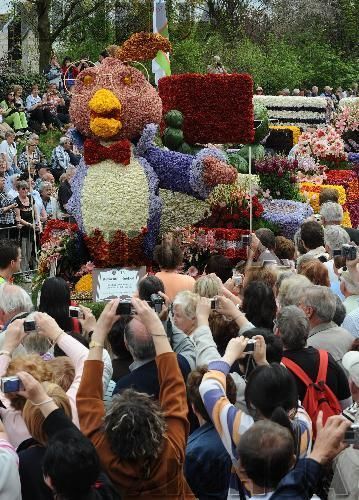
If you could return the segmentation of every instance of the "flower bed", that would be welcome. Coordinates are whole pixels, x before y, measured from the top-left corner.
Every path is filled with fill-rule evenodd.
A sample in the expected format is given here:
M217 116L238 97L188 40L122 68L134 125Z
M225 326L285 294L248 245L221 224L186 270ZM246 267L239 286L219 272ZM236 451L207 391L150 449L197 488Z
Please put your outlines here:
M351 221L352 225L352 227L357 228L359 228L359 200L358 200L349 203L348 202L346 206L350 214ZM343 221L343 225L345 225L344 223Z
M326 122L326 118L327 102L325 98L318 97L282 96L256 96L253 98L255 103L260 103L267 107L268 113L270 119L275 119L282 125L291 125L303 127L325 124Z
M185 141L190 144L222 143L252 143L254 138L253 89L253 82L251 76L246 74L178 74L160 79L158 89L163 105L163 115L172 110L180 110L184 117L183 129Z
M308 204L290 200L278 200L267 201L263 202L264 211L262 217L266 221L276 225L281 229L281 233L288 238L293 238L295 233L299 228L304 219L313 214L313 210Z

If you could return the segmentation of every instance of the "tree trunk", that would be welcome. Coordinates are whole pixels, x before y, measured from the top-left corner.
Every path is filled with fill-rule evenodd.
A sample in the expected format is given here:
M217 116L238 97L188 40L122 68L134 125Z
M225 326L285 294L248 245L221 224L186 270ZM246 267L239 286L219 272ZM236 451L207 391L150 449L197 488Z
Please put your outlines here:
M41 73L49 63L52 51L52 44L50 28L49 10L51 4L51 0L38 0L36 7L37 11L38 31L39 55L39 65L40 71Z

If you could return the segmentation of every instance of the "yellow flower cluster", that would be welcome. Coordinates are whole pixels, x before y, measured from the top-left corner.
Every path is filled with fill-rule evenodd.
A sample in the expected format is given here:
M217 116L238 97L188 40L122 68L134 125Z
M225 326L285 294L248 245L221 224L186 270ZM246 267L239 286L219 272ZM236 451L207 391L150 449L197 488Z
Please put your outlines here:
M221 203L225 203L228 207L233 201L233 200L238 194L240 190L238 184L228 185L220 184L214 188L211 193L207 200L210 205L216 205Z
M298 142L299 136L301 135L301 131L299 127L295 126L285 125L282 126L270 125L269 129L280 130L291 130L293 135L293 145L296 145Z
M342 226L345 227L350 227L351 229L352 225L351 222L350 213L346 210L345 212L344 210L343 217Z
M337 185L319 185L312 183L308 182L300 183L300 190L303 195L307 198L313 209L315 213L319 213L320 209L319 204L319 195L321 190L325 188L329 188L334 189L338 192L339 197L338 202L340 205L344 205L346 201L346 193L344 187Z
M86 275L82 276L75 286L75 291L76 293L87 292L92 292L93 286L92 274L84 274Z

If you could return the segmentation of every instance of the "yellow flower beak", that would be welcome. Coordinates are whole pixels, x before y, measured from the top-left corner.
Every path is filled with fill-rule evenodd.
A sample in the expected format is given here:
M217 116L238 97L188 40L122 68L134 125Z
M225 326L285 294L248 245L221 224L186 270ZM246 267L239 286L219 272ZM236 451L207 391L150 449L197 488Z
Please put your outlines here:
M117 134L122 127L121 116L120 114L122 107L120 100L109 90L105 89L99 89L94 95L89 102L88 106L89 106L91 112L90 121L90 129L95 135L105 139L111 138Z

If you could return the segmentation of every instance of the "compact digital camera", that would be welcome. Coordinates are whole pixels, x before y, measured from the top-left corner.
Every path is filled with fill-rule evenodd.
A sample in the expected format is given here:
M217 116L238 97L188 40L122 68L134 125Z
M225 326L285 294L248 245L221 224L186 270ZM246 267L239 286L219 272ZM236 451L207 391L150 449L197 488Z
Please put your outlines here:
M19 391L24 389L24 387L21 380L16 376L8 376L10 377L5 377L1 378L1 390L4 394L14 392L19 392Z

